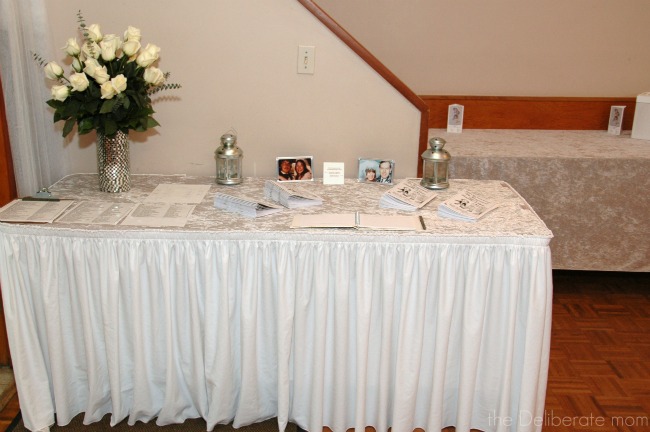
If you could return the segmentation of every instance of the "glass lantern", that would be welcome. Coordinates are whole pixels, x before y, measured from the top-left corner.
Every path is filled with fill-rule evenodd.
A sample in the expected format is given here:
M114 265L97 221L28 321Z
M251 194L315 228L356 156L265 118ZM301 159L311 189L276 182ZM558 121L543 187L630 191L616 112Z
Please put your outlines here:
M236 136L231 134L224 134L221 138L221 144L215 152L216 166L216 184L233 185L242 183L242 170L243 152L236 144Z
M451 158L450 154L443 148L446 142L443 138L435 137L429 140L430 148L423 152L421 156L423 161L423 176L420 184L429 189L445 189L449 187L448 177L449 173L449 162Z

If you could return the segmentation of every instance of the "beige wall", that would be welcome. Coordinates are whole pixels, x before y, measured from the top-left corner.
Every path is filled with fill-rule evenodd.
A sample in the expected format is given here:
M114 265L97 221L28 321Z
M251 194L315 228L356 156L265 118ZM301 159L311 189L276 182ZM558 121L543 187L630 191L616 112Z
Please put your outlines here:
M221 135L234 127L244 154L245 175L265 176L274 174L276 156L314 155L316 177L322 175L322 161L346 162L346 177L356 177L357 157L374 157L395 159L397 176L415 176L417 166L420 113L295 0L199 0L181 2L174 0L114 0L109 3L78 0L48 0L46 3L54 46L62 47L68 38L76 35L76 12L81 9L88 24L99 23L104 33L122 33L129 24L141 28L143 44L154 43L162 48L159 68L172 72L171 81L182 82L182 90L165 92L155 104L156 119L163 125L147 135L131 133L132 172L137 173L179 173L199 175L215 175L214 153ZM76 135L64 143L74 172L96 172L94 133L80 138ZM299 44L316 46L316 67L314 75L297 75L297 52Z
M318 4L419 95L575 96L586 97L629 97L650 90L650 0L407 0L317 0Z

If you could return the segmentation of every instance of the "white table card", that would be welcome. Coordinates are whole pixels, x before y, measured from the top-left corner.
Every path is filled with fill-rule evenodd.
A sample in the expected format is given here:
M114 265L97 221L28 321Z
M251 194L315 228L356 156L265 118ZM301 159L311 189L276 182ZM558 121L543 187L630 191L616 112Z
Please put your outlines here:
M323 184L344 184L344 162L323 162Z

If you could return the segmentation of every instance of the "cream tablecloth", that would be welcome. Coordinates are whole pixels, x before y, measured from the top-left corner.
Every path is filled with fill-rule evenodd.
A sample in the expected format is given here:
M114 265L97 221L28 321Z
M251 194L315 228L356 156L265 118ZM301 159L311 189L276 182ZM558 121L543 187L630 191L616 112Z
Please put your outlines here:
M445 148L452 154L450 170L452 178L462 178L503 180L512 185L530 204L553 232L555 238L551 244L554 268L578 270L622 271L650 271L650 141L630 138L629 130L619 136L609 135L604 131L510 130L464 130L462 134L451 134L438 130L430 130L430 136L443 136L448 142Z
M282 212L253 220L212 208L212 198L216 190L261 197L263 180L247 178L241 187L213 186L183 228L106 227L67 225L0 224L0 277L9 338L24 424L31 430L46 429L55 421L62 426L82 411L88 424L111 412L111 423L155 420L160 426L203 416L210 430L218 423L234 422L236 427L277 416L281 431L291 421L313 432L327 425L337 432L373 425L378 430L410 431L419 426L431 432L452 424L458 429L538 431L543 412L549 354L552 286L549 242L552 234L522 198L504 182L457 180L435 201L420 211L429 228L425 233L351 230L293 230L287 227L295 213L360 211L391 214L397 211L378 209L378 200L385 186L348 181L342 186L326 186L316 182L304 185L325 197L323 206ZM96 175L72 175L58 182L50 190L62 198L140 202L161 182L211 184L212 178L177 176L133 176L133 190L115 195L98 193ZM466 188L501 202L501 206L476 224L438 218L435 209L438 200Z

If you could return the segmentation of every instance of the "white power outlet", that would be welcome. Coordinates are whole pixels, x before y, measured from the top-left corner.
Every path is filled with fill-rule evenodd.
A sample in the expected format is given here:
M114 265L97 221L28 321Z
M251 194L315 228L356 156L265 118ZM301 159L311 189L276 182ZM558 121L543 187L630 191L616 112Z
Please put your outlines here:
M298 48L297 69L297 73L302 74L314 74L315 66L315 46L304 46L300 45Z

